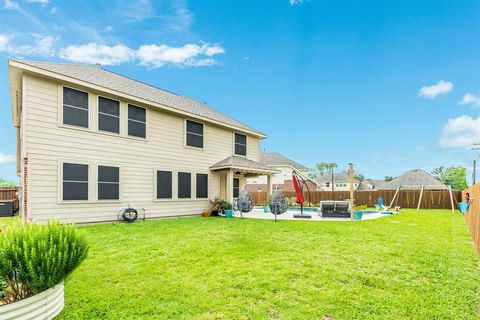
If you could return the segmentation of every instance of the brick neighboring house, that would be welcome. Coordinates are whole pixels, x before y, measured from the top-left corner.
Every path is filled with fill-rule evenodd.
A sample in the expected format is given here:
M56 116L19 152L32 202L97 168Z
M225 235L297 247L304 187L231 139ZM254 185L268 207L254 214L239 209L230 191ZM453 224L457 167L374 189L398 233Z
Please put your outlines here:
M287 192L291 192L295 191L292 178L292 171L295 170L304 178L310 191L316 191L318 187L316 182L308 176L309 169L303 165L288 158L278 153L269 153L261 152L259 156L259 162L280 172L273 175L273 188L278 188L283 191ZM267 182L267 176L258 176L247 179L246 189L251 192L266 192L268 187Z

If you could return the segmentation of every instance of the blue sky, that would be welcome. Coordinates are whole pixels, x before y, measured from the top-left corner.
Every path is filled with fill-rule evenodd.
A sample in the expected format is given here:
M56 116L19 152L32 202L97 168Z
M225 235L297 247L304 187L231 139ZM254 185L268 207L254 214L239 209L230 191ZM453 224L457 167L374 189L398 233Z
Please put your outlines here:
M429 171L440 165L470 165L476 155L469 149L472 143L480 140L480 40L480 1L390 1L292 0L258 1L109 1L1 0L0 8L0 175L15 180L15 132L12 126L7 71L7 58L90 63L100 62L105 68L159 87L197 99L268 134L261 147L267 151L281 153L310 167L320 161L336 161L342 170L351 162L368 177L381 178L387 175L396 176L409 169L422 168Z

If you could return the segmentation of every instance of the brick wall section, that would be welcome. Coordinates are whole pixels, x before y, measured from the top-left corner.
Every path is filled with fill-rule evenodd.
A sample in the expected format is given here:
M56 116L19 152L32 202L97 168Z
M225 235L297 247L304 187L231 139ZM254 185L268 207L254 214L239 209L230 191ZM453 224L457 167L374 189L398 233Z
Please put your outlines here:
M23 189L22 187L23 192L22 197L22 210L21 214L22 214L25 220L23 221L28 221L28 208L27 204L28 188L28 158L24 158L23 161L23 179L22 183Z
M293 184L293 180L284 180L284 184L274 184L273 186L274 190L278 185L278 188L284 192L295 192L295 189ZM269 187L265 184L248 184L247 183L246 188L249 192L267 192L267 187ZM311 181L307 180L306 180L308 187L310 191L316 191L317 187L315 183ZM303 190L306 191L308 190Z

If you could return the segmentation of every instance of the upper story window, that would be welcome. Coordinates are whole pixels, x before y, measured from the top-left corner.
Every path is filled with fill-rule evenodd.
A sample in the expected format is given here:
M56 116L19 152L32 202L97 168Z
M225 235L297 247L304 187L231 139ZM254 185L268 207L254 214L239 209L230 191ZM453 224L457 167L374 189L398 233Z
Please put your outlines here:
M88 97L88 93L66 87L63 87L63 124L72 125L81 127L88 128L89 124L88 117L89 119Z
M63 163L62 186L63 200L88 200L88 165L84 164Z
M203 142L203 124L199 123L190 120L186 120L186 145L199 148L203 148L204 143Z
M103 166L98 166L98 200L119 200L119 167Z
M236 133L235 134L235 155L241 155L246 156L247 154L247 136L242 134Z
M98 97L98 129L104 131L115 133L120 133L120 109L119 102L117 101L102 97Z
M128 135L137 137L146 138L146 110L147 109L128 104Z

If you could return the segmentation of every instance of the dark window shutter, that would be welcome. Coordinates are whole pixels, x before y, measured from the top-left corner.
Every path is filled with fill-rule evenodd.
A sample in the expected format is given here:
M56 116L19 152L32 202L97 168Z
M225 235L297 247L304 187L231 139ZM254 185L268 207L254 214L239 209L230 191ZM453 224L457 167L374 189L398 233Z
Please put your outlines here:
M178 175L178 198L191 198L191 173L179 172Z
M199 198L208 198L208 174L197 174L196 177L196 197Z
M157 171L157 199L167 199L172 198L172 172L170 171Z

